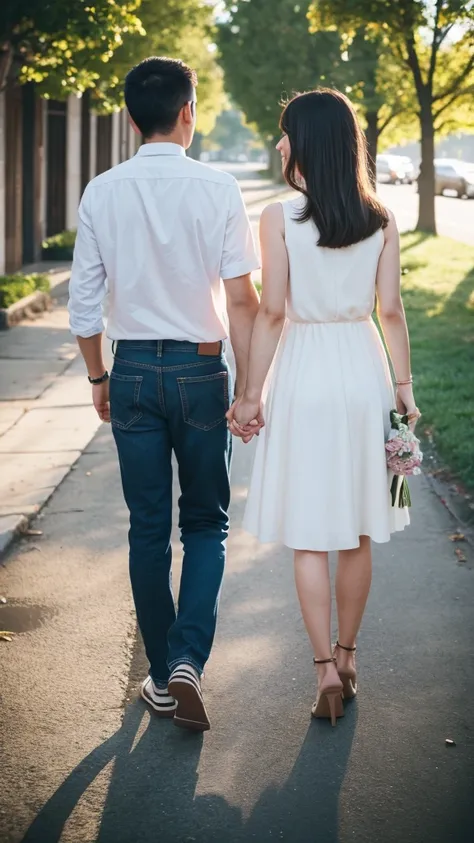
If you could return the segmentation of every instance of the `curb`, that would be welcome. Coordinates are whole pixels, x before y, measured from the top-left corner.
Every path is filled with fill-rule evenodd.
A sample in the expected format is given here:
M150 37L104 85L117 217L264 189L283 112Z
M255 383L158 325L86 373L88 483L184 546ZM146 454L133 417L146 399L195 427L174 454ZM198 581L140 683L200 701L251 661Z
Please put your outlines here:
M0 559L1 556L17 536L25 532L29 526L30 520L36 517L37 513L35 512L28 517L24 515L4 516L0 518ZM2 527L2 521L7 523Z
M41 291L37 291L14 303L7 308L0 308L0 330L6 330L17 324L25 318L34 318L35 315L51 309L52 305L52 300L50 294Z
M474 551L474 528L473 523L466 520L466 514L459 502L459 497L452 493L449 484L425 471L423 475L432 491L440 502L446 509L459 526L464 534L466 540Z

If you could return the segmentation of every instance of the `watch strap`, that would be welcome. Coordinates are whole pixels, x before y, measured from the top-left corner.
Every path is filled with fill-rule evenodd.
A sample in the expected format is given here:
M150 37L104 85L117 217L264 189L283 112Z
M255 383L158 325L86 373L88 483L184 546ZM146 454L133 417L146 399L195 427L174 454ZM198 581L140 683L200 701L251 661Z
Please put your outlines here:
M108 371L105 371L105 372L101 377L97 378L91 378L89 375L88 378L89 382L93 385L97 385L101 384L105 382L109 379L109 375Z

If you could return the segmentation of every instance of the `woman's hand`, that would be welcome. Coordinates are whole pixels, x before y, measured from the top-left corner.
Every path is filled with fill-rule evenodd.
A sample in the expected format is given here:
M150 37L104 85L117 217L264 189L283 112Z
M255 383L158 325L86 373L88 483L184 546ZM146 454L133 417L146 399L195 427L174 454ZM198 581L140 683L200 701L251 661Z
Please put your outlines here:
M399 413L409 415L409 428L413 431L421 414L416 406L416 402L414 397L412 384L410 384L397 386L396 399L396 406Z
M260 401L249 401L245 395L236 400L226 415L229 428L233 435L237 436L242 439L245 444L251 441L254 435L258 435L265 422L263 418L262 405Z

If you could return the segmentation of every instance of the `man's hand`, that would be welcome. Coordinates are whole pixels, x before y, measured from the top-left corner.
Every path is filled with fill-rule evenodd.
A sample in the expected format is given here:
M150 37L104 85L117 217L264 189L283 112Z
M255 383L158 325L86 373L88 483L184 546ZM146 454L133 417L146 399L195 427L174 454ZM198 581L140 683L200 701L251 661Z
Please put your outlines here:
M104 382L104 383L92 386L92 397L94 406L101 420L108 423L110 422L110 412L109 389L109 380Z
M227 414L228 425L232 434L242 439L244 444L248 444L254 435L258 435L265 423L264 421L261 402L253 402L249 401L243 396L235 401Z

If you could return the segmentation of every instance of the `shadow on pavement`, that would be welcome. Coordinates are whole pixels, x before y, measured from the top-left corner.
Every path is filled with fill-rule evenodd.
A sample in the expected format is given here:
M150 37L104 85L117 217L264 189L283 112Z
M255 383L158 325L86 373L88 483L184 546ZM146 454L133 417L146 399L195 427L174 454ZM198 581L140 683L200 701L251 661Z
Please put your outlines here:
M346 713L343 721L339 721L335 731L327 722L311 722L298 757L287 781L281 788L268 788L262 795L255 807L245 827L243 841L257 840L262 841L279 839L302 843L324 839L324 843L337 843L340 839L340 821L339 815L341 790L345 777L357 720L357 704L356 700L346 707Z
M122 726L115 734L90 753L69 775L40 811L23 838L22 843L59 843L66 824L78 803L101 772L113 761L113 767L95 843L222 843L239 843L280 839L305 842L314 839L316 816L318 828L324 830L324 843L338 843L339 800L357 721L357 701L347 706L345 719L333 730L326 721L311 721L289 776L281 786L270 786L264 790L248 817L244 817L243 810L216 793L197 793L203 737L176 729L172 722L154 717L140 700L135 699L126 707ZM129 694L133 695L139 677L143 675L145 660L139 637L135 644L129 680ZM269 735L276 744L284 740L285 728L280 722ZM227 753L231 756L232 724L228 725ZM261 756L258 765L263 778L266 768L266 759Z
M138 700L128 707L121 729L84 759L69 776L37 815L21 843L59 843L66 823L79 800L98 775L111 761L115 762L96 843L198 843L239 843L280 839L295 841L312 841L317 827L324 830L324 843L338 843L339 797L357 719L356 705L351 706L343 725L334 732L327 723L311 723L295 765L286 783L280 788L269 788L264 792L246 822L241 810L216 793L195 796L203 738L176 730L172 723L150 717L143 732L144 708Z

